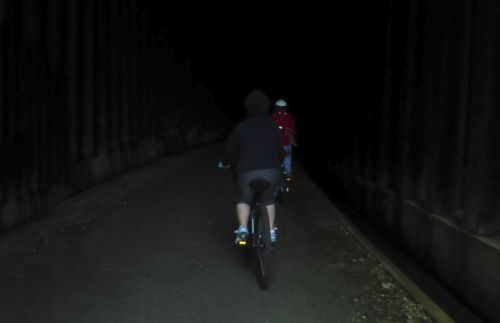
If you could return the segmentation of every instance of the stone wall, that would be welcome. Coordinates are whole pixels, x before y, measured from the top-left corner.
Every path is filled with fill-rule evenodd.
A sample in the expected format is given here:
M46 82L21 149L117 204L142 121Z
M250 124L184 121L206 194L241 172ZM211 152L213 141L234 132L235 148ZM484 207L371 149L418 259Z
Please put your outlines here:
M385 29L386 40L370 44L369 34L373 40L383 32L374 32L381 26L374 23L360 23L361 32L353 37L362 45L339 50L335 73L320 92L326 98L315 101L298 119L302 122L303 156L332 193L342 195L358 210L365 220L390 236L459 297L490 319L500 318L500 309L497 305L500 296L500 104L500 2L493 0L474 2L463 0L422 0L398 1L392 0ZM332 116L324 119L322 109L328 109ZM307 147L320 138L321 146Z
M213 142L219 138L228 124L228 119L205 86L192 79L188 64L183 65L174 60L171 48L162 32L148 25L135 0L0 0L0 232L4 232L30 220L46 215L54 205L97 182L158 157Z

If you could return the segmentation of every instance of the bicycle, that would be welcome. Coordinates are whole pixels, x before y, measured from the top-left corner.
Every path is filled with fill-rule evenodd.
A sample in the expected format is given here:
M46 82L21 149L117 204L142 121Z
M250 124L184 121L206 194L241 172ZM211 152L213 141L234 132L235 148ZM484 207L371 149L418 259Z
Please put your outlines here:
M249 232L251 246L254 252L257 277L260 285L263 289L267 289L269 282L271 267L272 253L275 246L274 245L271 240L269 217L267 211L266 205L260 202L260 192L270 187L270 183L268 181L261 179L255 179L249 185L254 191L254 197L251 206ZM246 245L246 241L240 241L240 245Z
M249 231L249 238L238 242L238 245L242 247L250 247L255 260L256 272L259 284L263 289L267 289L269 284L272 254L275 246L271 240L270 224L266 206L266 205L260 202L260 192L269 188L270 184L269 182L263 179L255 179L249 183L250 188L254 191L253 200L250 206ZM219 163L218 167L222 169L229 169L231 166L225 166Z
M274 194L276 201L278 201L281 205L285 205L285 201L284 196L285 194L290 192L291 184L291 182L289 178L288 179L284 170L283 165L282 167L282 171L280 183L276 188Z

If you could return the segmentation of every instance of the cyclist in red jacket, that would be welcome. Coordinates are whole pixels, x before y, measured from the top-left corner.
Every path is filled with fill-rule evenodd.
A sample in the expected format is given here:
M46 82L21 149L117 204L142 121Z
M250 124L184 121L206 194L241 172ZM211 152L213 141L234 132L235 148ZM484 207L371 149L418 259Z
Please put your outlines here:
M288 105L287 101L283 99L280 99L275 102L275 112L271 115L271 119L277 124L280 130L282 138L283 150L285 151L286 155L283 161L284 171L288 181L292 179L292 145L296 145L295 140L295 121L294 117L287 112Z

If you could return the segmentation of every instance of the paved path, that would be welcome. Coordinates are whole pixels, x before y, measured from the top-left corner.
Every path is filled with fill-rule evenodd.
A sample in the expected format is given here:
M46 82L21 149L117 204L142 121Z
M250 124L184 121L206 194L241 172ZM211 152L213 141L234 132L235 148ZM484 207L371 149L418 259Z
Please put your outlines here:
M275 255L274 272L268 292L259 288L248 258L232 245L232 231L236 225L234 212L235 188L230 175L215 168L217 157L214 147L162 160L116 178L78 196L55 210L53 216L3 236L0 241L0 321L4 323L31 322L35 323L80 322L98 323L181 322L431 322L421 305L415 302L372 254L365 249L339 219L339 212L306 175L298 168L294 189L287 197L286 206L278 208L279 245Z

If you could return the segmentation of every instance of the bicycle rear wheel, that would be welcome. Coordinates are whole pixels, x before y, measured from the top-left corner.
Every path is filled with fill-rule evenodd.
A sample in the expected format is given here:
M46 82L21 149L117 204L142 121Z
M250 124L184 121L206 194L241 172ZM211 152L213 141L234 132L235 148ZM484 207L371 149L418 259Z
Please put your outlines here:
M256 255L257 260L256 264L257 268L257 275L260 286L264 289L267 289L269 282L270 273L271 267L271 262L272 250L270 232L269 217L265 205L262 204L259 217L257 217L257 221L258 243L256 247Z

